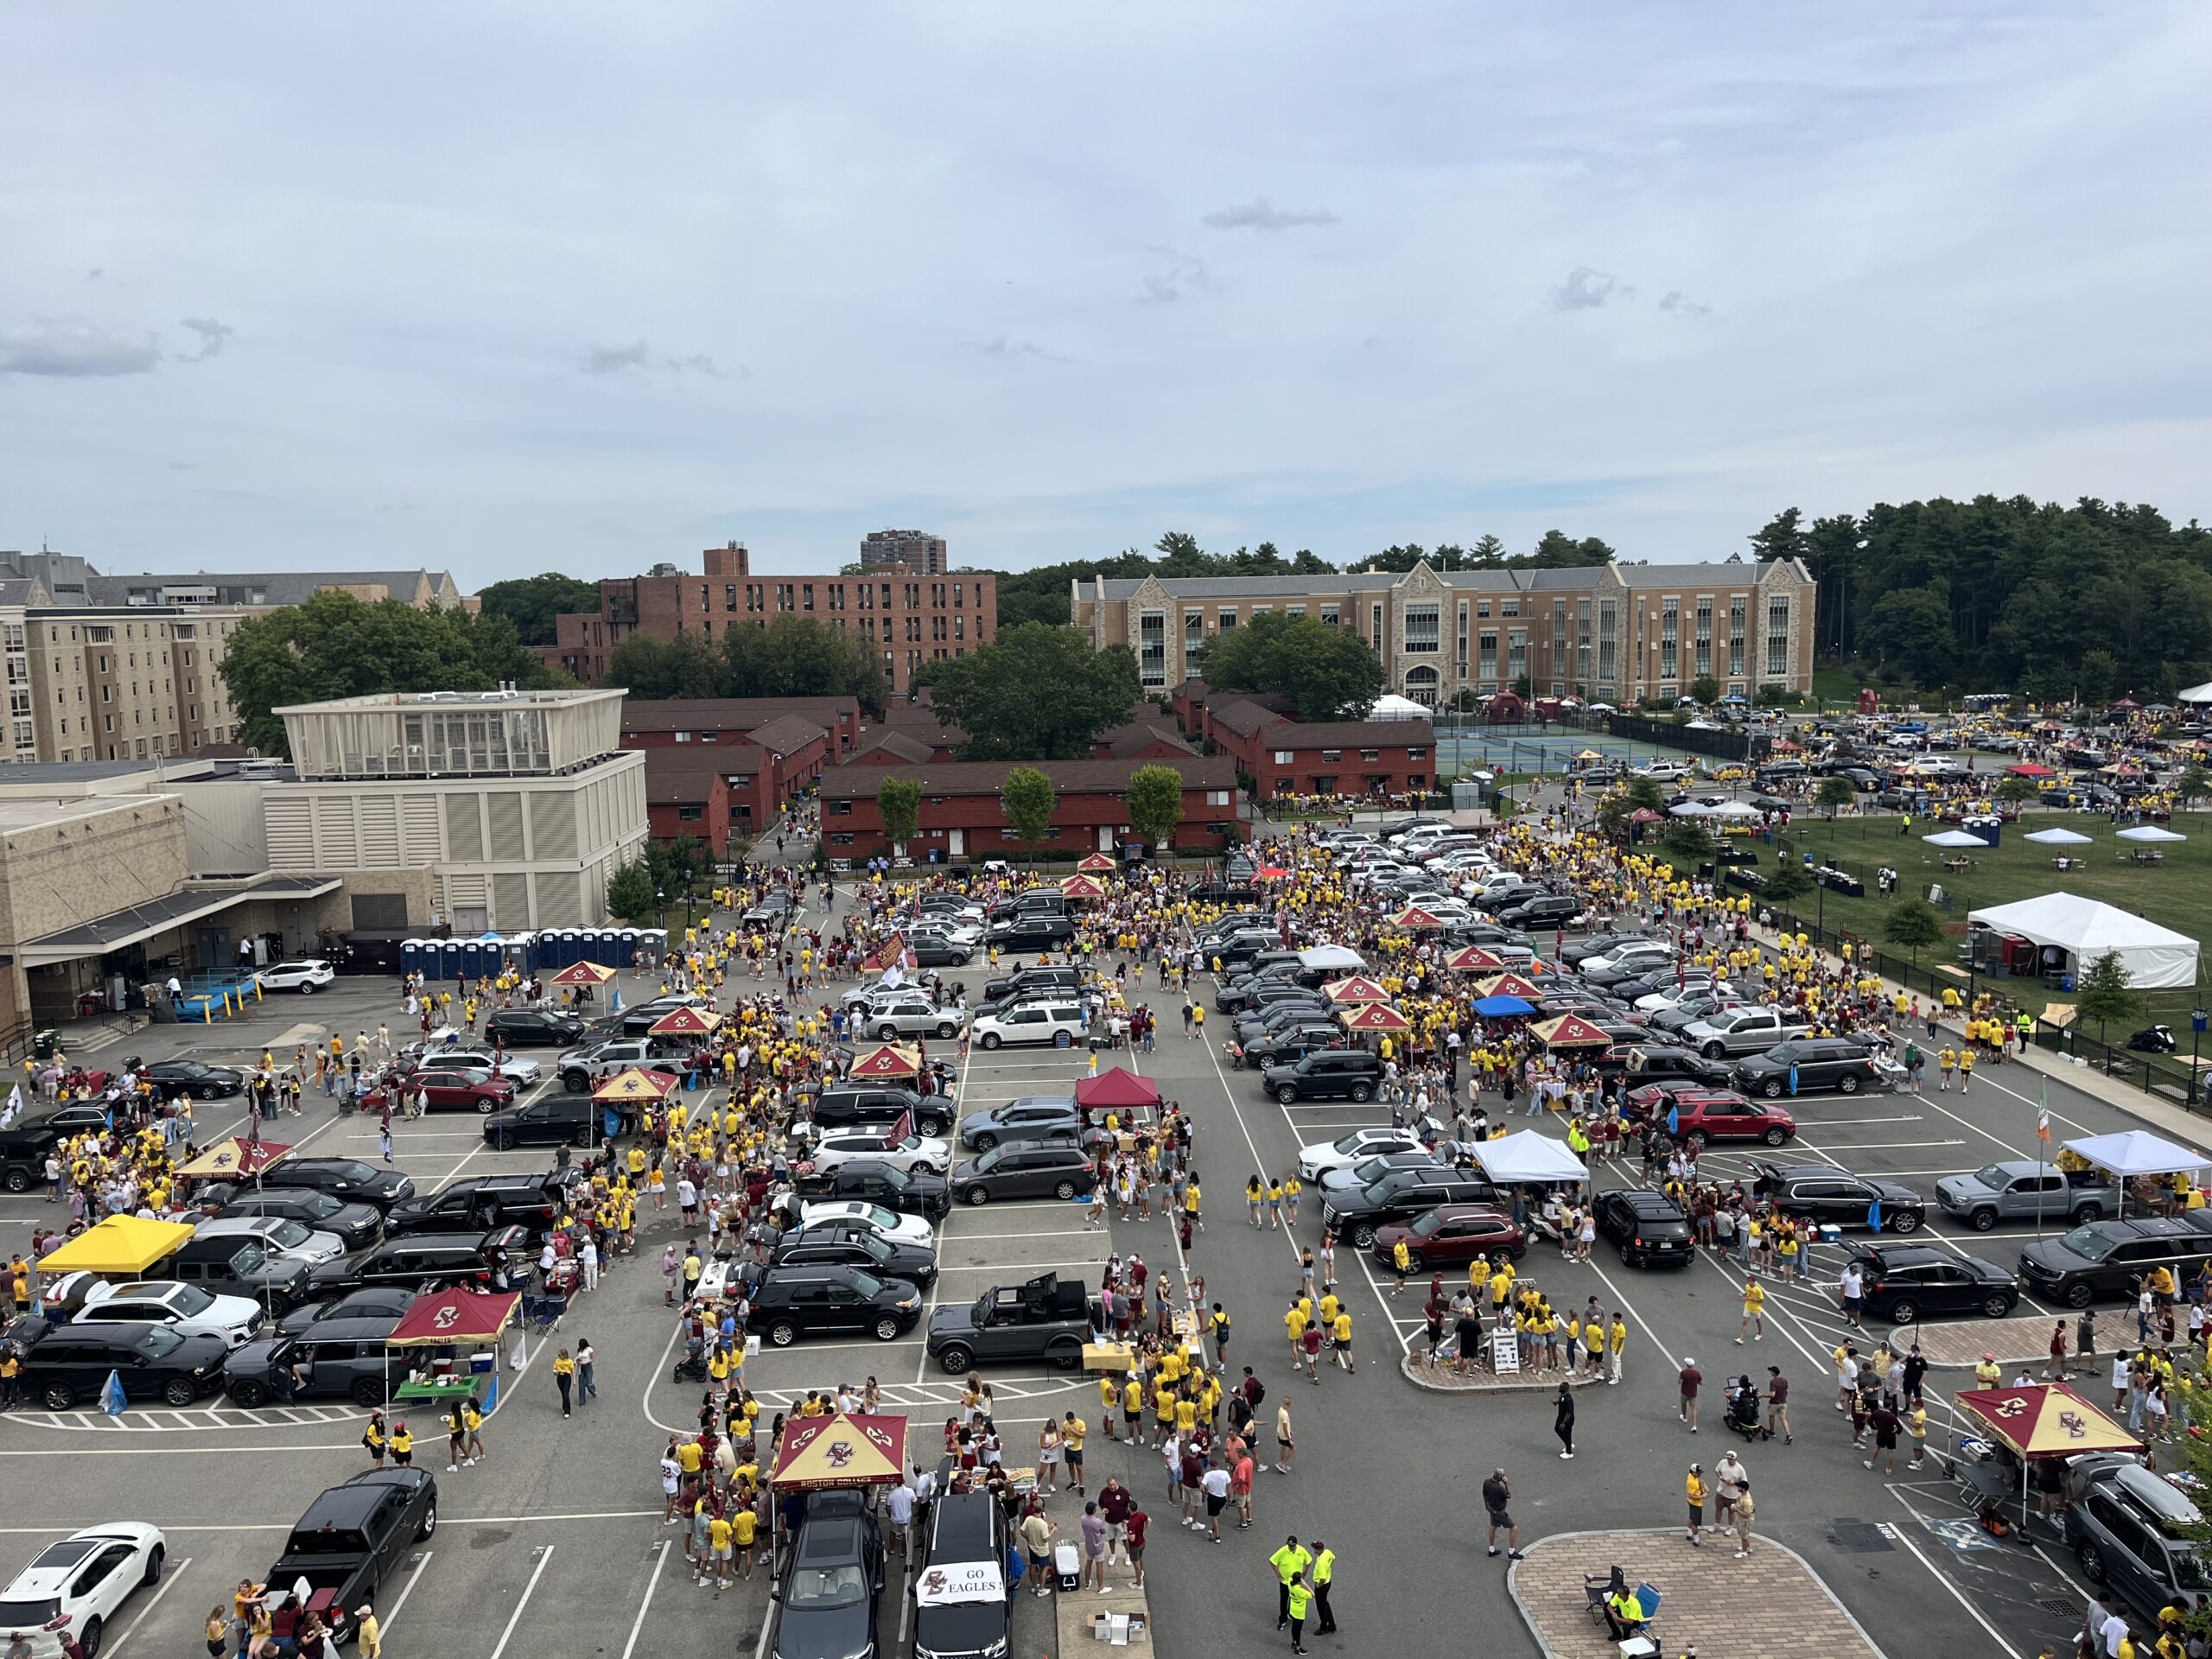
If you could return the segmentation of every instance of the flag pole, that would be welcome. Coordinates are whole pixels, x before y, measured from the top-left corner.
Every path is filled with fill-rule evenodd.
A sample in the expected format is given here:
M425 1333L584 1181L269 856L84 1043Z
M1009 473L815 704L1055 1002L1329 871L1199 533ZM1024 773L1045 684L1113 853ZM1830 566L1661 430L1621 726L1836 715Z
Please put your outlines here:
M2038 1144L2038 1162L2037 1235L2039 1239L2043 1236L2047 1206L2043 1201L2042 1180L2047 1166L2050 1138L2050 1128L2048 1107L2048 1077L2043 1081L2039 1092L2038 1110L2035 1131Z

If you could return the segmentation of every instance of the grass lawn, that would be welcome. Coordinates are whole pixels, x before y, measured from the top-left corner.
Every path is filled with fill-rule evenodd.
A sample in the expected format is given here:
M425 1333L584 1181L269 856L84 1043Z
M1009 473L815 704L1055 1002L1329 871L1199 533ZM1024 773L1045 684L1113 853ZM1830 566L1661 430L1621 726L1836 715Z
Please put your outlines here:
M1900 838L1895 816L1797 818L1785 838L1796 852L1813 852L1817 861L1832 861L1864 881L1868 896L1856 899L1831 892L1799 901L1806 917L1823 910L1827 925L1847 928L1879 944L1880 921L1893 899L1876 893L1875 871L1884 864L1900 872L1900 896L1925 896L1930 884L1940 884L1949 897L1945 920L1961 929L1970 911L2063 890L2129 910L2201 941L2212 938L2212 815L2182 814L2171 827L2191 838L2186 842L2162 845L2163 864L2146 868L2129 862L2108 821L2069 814L2039 814L2005 828L2000 848L1970 854L1974 868L1960 874L1943 871L1939 861L1948 855L1919 839L1940 826L1916 817L1910 836ZM2094 837L2089 846L2062 849L2025 842L2022 831L2062 825ZM2147 993L2152 1013L2183 1026L2196 994L2179 990ZM2009 987L2031 1008L2045 1000L2040 988L2017 981ZM2060 852L2086 856L2085 867L2063 872L2052 868L2051 857ZM1923 953L1923 962L1946 955L1947 947Z

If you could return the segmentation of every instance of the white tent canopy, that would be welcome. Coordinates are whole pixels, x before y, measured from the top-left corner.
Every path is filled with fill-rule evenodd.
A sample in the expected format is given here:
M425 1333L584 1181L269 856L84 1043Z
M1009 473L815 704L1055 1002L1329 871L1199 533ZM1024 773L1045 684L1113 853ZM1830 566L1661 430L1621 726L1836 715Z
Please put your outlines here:
M2042 947L2064 954L2075 972L2107 953L2116 954L2129 973L2132 987L2139 989L2187 988L2196 983L2199 942L2118 907L2063 892L1970 912L1969 923L2029 939Z
M1562 1182L1587 1182L1591 1172L1562 1143L1533 1130L1524 1130L1496 1140L1476 1142L1472 1155L1491 1180L1498 1184Z
M1980 837L1959 830L1950 830L1922 836L1923 840L1929 844L1946 849L1963 849L1967 848L1986 849L1990 844Z
M1435 710L1411 699L1395 694L1386 694L1377 699L1366 718L1372 720L1425 720L1433 718Z
M2185 842L2188 838L2185 834L2173 831L2157 825L2145 824L2125 829L2117 832L2117 839L2147 843L2171 843Z
M2027 841L2049 845L2083 845L2091 843L2094 837L2062 827L2031 832L2023 838Z
M2124 1178L2196 1172L2209 1162L2203 1155L2143 1130L2130 1130L2068 1141L2063 1146L2094 1165Z
M2176 695L2176 702L2183 704L2194 704L2212 703L2212 683L2207 683L2181 690Z

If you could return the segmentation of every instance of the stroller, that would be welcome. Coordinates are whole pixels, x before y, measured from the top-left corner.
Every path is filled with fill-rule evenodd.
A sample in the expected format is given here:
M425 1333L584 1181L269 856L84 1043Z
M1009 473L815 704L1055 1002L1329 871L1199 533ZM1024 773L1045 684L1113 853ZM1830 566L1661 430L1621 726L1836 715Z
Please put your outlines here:
M1771 1438L1761 1421L1759 1395L1748 1375L1739 1377L1727 1396L1725 1424L1728 1429L1743 1436L1747 1441L1755 1442Z
M672 1379L677 1383L705 1382L708 1376L704 1340L699 1337L693 1337L688 1340L685 1355L676 1364Z

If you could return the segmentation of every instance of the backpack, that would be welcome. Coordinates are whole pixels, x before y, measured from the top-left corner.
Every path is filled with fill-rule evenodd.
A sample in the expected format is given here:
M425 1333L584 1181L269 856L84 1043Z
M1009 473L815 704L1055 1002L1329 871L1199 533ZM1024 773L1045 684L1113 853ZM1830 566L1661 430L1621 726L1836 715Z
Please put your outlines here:
M1267 1395L1264 1383L1255 1375L1248 1385L1245 1396L1255 1414Z

